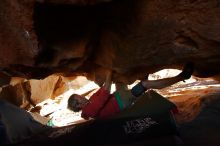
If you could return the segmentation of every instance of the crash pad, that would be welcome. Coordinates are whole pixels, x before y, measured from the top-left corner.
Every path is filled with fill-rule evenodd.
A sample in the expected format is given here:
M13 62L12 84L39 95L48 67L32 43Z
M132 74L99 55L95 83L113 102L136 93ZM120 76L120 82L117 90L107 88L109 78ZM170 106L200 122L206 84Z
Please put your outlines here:
M176 130L176 126L172 115L170 111L171 107L172 108L176 106L170 102L159 94L152 90L147 93L142 97L132 106L128 109L115 116L108 119L104 119L94 120L83 123L60 128L55 128L48 132L28 140L18 145L42 145L40 144L49 145L100 145L129 145L146 141L146 145L150 140L152 146L154 142L158 143L157 139L163 139L167 140L168 136L169 145L176 145L176 141L174 137L178 134Z

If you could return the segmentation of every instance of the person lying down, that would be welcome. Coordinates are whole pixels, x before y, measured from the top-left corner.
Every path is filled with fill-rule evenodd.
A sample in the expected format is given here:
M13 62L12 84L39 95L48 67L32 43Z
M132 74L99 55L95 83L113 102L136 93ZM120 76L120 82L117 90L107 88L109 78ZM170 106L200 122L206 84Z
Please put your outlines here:
M136 85L130 90L128 90L127 85L126 85L122 83L116 83L116 91L112 94L110 94L111 86L112 82L111 77L112 79L112 73L110 70L107 72L105 84L95 93L91 96L89 100L87 99L83 96L76 94L71 95L68 101L68 108L74 112L78 112L82 110L81 117L85 119L94 118L107 118L112 116L118 113L128 107L132 105L134 101L142 95L146 90L151 89L159 89L167 87L176 83L190 78L193 72L194 68L192 63L187 63L184 67L181 73L173 77L156 80L150 80L146 79L140 82Z

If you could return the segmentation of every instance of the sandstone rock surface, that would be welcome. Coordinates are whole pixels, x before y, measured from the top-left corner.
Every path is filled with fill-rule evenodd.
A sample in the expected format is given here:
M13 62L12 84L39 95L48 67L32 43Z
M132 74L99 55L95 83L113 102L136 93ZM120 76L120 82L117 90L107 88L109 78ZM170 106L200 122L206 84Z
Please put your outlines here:
M36 0L2 0L0 3L0 62L1 70L7 70L12 76L17 75L32 78L41 78L56 72L61 72L67 75L75 73L88 76L91 80L97 80L102 83L104 74L101 70L108 67L114 71L114 80L130 83L137 79L143 78L146 74L154 72L164 68L181 68L182 65L190 61L195 64L195 71L194 75L201 77L213 76L220 73L220 69L217 67L220 62L219 57L220 53L219 49L220 35L220 2L216 0L182 0L172 1L154 0L150 1L144 0L121 0L103 1L99 0L95 1L66 0Z

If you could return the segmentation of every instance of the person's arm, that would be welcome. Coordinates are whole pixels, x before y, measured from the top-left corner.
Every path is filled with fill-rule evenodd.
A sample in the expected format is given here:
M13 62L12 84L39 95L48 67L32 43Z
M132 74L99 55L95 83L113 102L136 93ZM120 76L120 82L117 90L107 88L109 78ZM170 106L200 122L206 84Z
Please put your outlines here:
M110 96L111 83L112 83L111 79L112 77L112 73L111 71L107 71L106 76L106 78L105 85L102 87L95 93L91 96L89 100L91 102L85 106L82 111L82 117L86 119L90 118L88 117L94 118L96 117L100 110L101 110L108 100Z
M107 70L106 74L106 78L105 83L103 87L104 89L110 91L111 90L112 80L112 71L111 70Z

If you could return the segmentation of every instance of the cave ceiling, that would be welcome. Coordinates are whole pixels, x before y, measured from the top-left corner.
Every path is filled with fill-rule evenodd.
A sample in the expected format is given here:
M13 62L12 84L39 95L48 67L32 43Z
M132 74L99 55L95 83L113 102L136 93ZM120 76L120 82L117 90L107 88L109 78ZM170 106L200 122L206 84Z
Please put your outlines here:
M12 76L24 76L28 78L42 78L54 73L62 73L66 76L76 74L82 74L93 80L101 83L105 74L104 69L107 68L114 70L114 80L130 83L137 79L141 79L148 74L166 68L176 68L180 69L186 62L193 62L195 66L195 70L194 75L200 77L208 77L220 74L218 66L220 62L220 1L216 0L165 0L64 0L1 0L0 5L0 71L6 72Z

